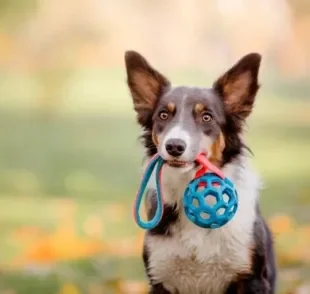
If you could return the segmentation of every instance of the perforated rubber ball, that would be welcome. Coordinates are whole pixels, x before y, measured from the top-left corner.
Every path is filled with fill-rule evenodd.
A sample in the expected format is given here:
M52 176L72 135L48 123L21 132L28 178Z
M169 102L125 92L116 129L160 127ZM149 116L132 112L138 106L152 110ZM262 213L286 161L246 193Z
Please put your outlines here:
M205 228L215 229L223 226L229 222L232 219L236 212L238 207L238 197L237 192L232 182L227 178L222 179L217 175L213 173L206 173L206 174L192 181L188 186L185 191L183 200L185 213L190 220L198 226Z

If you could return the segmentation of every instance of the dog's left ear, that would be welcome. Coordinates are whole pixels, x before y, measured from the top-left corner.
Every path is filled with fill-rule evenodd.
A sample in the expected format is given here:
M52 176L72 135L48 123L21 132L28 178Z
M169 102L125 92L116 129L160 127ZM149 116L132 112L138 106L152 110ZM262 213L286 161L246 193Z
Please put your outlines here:
M137 52L133 51L126 51L125 56L125 60L127 75L127 83L129 87L132 97L135 111L137 112L137 118L139 123L144 127L148 125L151 119L153 111L157 103L159 98L164 91L166 89L170 86L170 82L160 73L151 66L146 60L146 59Z
M235 116L241 119L244 119L251 113L257 91L259 89L258 80L258 75L261 59L261 55L257 53L250 53L241 59L214 83L213 88L220 96L223 100L227 113Z

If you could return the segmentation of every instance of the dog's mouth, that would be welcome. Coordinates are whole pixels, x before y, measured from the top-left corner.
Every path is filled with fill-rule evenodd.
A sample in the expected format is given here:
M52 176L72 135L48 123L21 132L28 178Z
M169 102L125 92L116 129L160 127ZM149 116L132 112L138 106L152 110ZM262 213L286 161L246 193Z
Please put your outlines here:
M174 160L170 160L166 161L167 164L172 167L176 168L180 168L188 166L190 164L189 162Z
M198 160L190 161L185 161L174 159L166 159L165 162L168 166L175 168L188 168L190 167L197 168L200 164ZM205 156L207 156L204 153L202 154Z
M181 161L177 160L167 160L166 163L168 166L175 168L183 168L191 166L193 163L196 167L197 163L195 161L193 162Z

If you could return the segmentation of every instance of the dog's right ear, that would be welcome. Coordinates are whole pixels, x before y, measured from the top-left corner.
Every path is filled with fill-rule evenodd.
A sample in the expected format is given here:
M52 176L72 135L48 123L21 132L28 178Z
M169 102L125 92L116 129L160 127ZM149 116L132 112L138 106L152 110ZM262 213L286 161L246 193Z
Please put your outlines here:
M138 122L143 126L149 125L152 115L153 111L160 96L163 93L164 89L170 86L170 82L161 74L157 71L147 62L145 58L138 53L134 51L125 51L125 60L127 75L127 83L129 87L133 100L134 108L137 113Z

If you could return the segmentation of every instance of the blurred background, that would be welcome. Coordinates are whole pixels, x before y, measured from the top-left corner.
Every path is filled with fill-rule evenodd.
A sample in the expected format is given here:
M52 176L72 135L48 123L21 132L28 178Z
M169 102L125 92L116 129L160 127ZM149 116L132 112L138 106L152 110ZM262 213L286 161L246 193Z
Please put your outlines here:
M246 53L256 51L264 55L260 76L262 87L258 95L256 108L248 124L247 140L254 153L254 164L265 182L261 198L262 210L274 233L279 271L279 294L310 294L310 162L309 158L310 134L310 2L306 0L215 0L211 1L195 0L112 0L0 0L0 294L99 294L103 293L146 294L147 288L141 258L142 232L135 224L131 214L131 209L138 183L142 152L138 139L139 132L128 91L125 84L124 51L130 49L137 50L176 84L193 84L199 86L210 86L215 79Z

